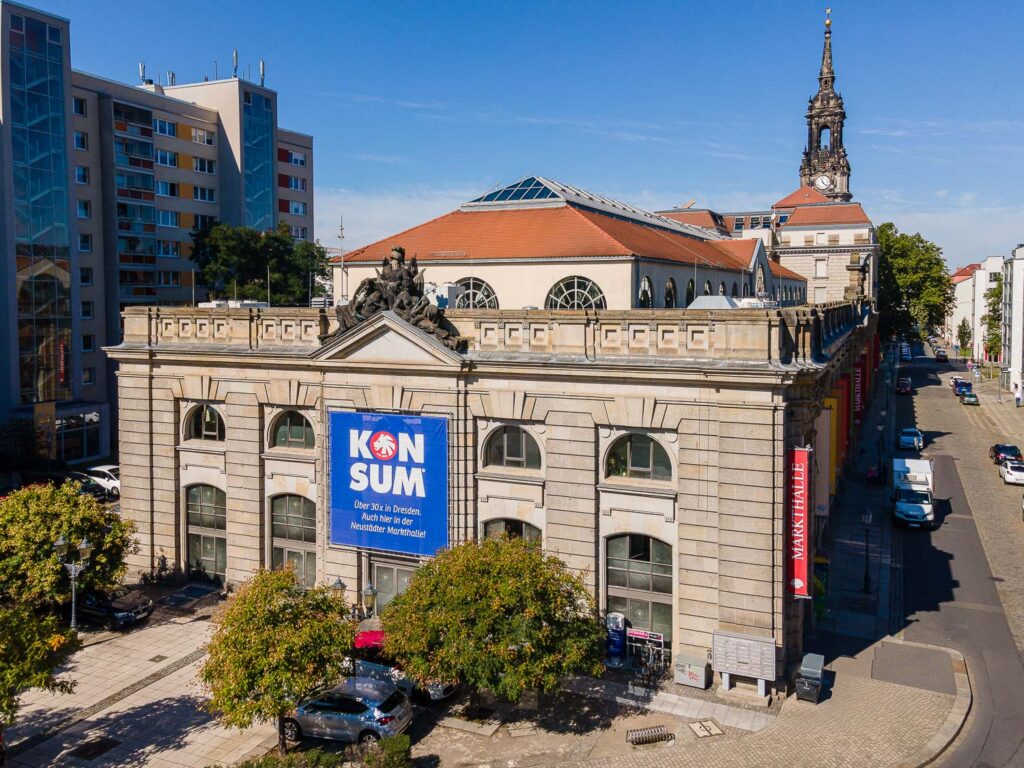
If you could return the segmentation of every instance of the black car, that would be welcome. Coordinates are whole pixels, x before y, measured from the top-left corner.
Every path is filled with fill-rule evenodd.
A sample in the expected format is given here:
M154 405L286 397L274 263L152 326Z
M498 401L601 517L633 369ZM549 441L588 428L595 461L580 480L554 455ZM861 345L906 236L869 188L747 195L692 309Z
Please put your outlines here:
M111 630L126 627L148 618L153 611L154 605L153 601L139 590L133 590L126 587L119 587L109 593L94 591L86 591L78 601L77 612L79 617L98 623Z
M997 444L990 447L989 455L994 464L1000 464L1007 460L1014 461L1024 461L1020 450L1016 445L1006 444Z

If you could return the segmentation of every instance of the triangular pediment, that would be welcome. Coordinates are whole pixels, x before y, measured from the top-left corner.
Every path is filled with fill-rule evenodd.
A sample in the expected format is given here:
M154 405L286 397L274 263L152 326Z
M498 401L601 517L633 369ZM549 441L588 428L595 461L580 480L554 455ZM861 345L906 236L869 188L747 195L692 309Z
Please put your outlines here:
M356 326L340 337L330 340L313 355L314 359L343 361L356 363L449 365L460 366L463 360L463 356L447 348L432 336L411 325L392 312L386 311L377 314Z

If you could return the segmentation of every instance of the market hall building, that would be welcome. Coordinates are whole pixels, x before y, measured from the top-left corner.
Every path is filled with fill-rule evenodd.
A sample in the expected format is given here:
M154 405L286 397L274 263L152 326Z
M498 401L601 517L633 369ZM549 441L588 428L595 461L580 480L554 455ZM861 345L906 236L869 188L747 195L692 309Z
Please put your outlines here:
M607 304L595 308L586 289L555 309L449 309L444 318L422 295L424 272L394 251L353 289L351 306L336 310L130 307L124 314L124 341L108 351L119 364L123 515L138 522L141 551L130 566L145 571L179 568L193 575L238 583L258 568L291 564L306 584L344 582L351 597L372 583L382 606L404 589L419 563L446 544L502 533L532 538L584 576L602 612L622 612L635 627L660 634L676 660L708 657L718 637L757 639L775 660L761 676L771 686L799 656L810 607L813 555L872 385L877 356L876 317L868 300L818 305L674 309L635 307L634 282L616 279L601 286ZM621 212L590 214L610 218L618 243L632 237L633 257L615 256L628 276L645 258L640 239L688 238ZM760 263L721 257L715 267L756 293ZM579 275L580 263L565 257L548 274L552 286ZM678 257L674 279L712 268ZM527 260L518 280L550 291Z

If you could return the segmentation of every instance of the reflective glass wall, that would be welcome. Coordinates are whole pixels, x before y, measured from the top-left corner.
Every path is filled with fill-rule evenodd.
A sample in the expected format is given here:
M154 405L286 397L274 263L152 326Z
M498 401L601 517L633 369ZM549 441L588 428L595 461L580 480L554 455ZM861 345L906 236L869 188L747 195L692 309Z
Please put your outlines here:
M20 401L24 403L72 398L72 369L71 269L69 248L64 59L66 51L62 28L25 16L11 14L8 58L13 176Z
M264 95L249 91L243 91L243 150L245 213L245 225L262 231L274 228L274 117L272 100Z

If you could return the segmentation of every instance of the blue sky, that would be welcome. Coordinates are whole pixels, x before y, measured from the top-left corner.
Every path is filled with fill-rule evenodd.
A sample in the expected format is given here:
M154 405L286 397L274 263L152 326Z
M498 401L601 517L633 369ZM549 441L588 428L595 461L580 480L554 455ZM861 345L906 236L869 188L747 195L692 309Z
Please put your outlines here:
M335 245L338 216L345 215L347 249L370 242L452 209L493 186L537 173L648 208L669 207L689 200L721 210L765 206L796 188L805 134L804 110L818 83L825 3L797 2L334 2L329 0L159 3L140 0L130 7L111 0L31 2L72 20L72 66L106 77L133 81L141 58L153 78L173 68L180 83L230 71L231 50L238 47L242 72L267 61L267 85L278 91L280 125L315 135L316 234L325 245ZM1024 238L1024 89L1021 85L1024 4L1013 2L846 2L833 2L835 69L847 110L846 143L852 167L851 190L877 223L887 220L939 242L952 266L1006 252Z

